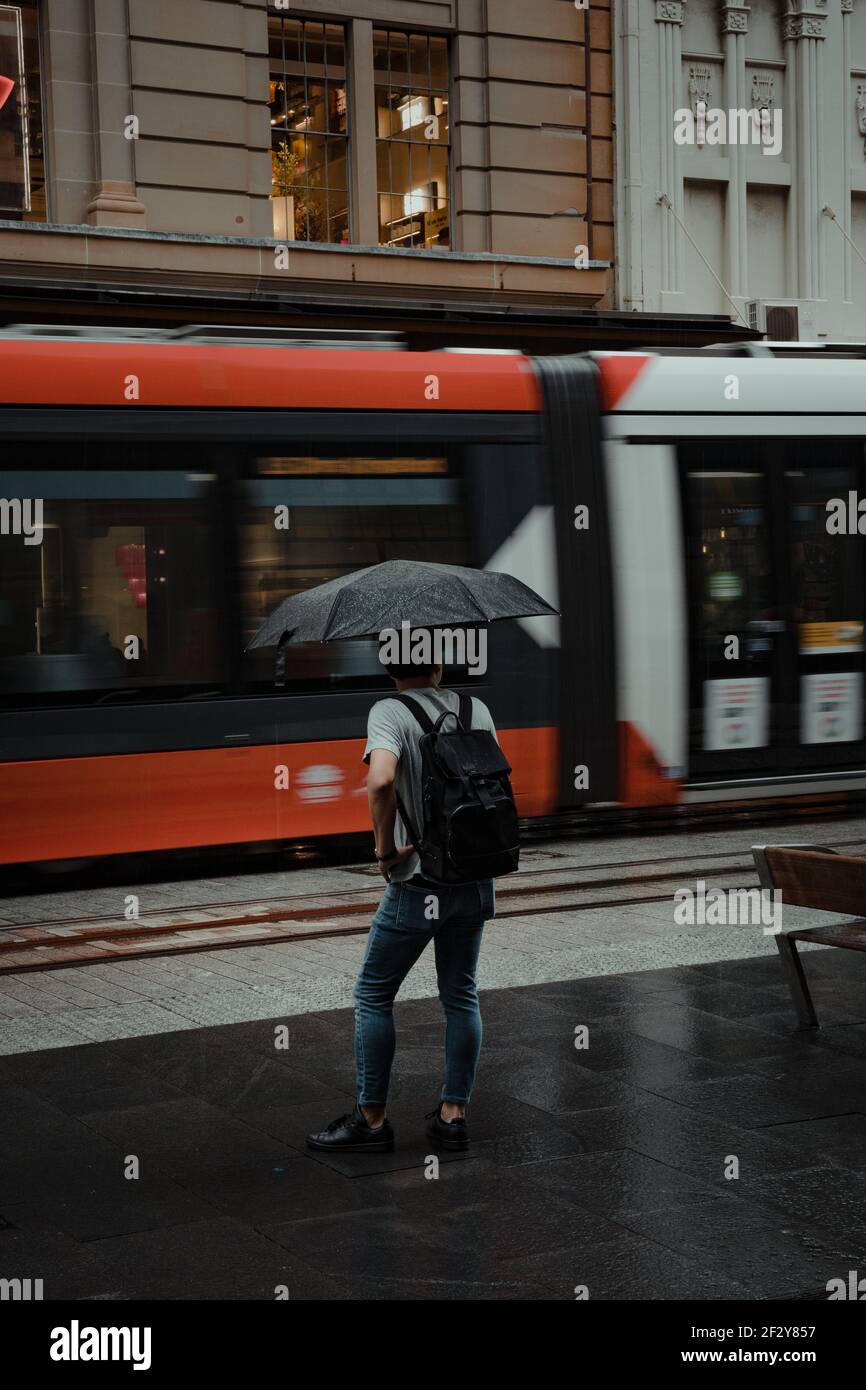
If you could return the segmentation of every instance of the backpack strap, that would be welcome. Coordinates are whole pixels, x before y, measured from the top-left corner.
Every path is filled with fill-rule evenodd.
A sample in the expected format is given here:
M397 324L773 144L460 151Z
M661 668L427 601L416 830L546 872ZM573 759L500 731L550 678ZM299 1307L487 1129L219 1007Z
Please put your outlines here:
M425 733L434 732L434 724L421 704L407 695L400 693L387 697L397 701L410 710Z
M443 720L450 715L454 715L455 711L445 710L434 725L423 706L409 696L401 692L389 697L398 701L411 711L425 733L437 731ZM455 715L463 731L471 731L473 714L472 697L462 692L458 692L459 708Z
M389 697L401 703L412 713L425 734L434 731L434 724L421 704L410 697L401 693L397 693ZM409 834L412 845L417 849L420 843L420 837L414 826L395 786L395 790L398 812Z
M390 697L398 701L411 711L425 734L437 731L444 718L454 711L445 711L437 721L435 726L425 710L419 703L403 693L398 693ZM471 697L463 693L459 693L459 710L457 716L460 724L465 731L471 729L472 719L472 704ZM398 811L410 836L411 842L416 849L420 846L420 838L413 825L400 796L395 787L395 792Z
M420 838L416 831L395 785L395 793L398 811L403 822L410 836L410 842L414 848L418 849L420 845Z

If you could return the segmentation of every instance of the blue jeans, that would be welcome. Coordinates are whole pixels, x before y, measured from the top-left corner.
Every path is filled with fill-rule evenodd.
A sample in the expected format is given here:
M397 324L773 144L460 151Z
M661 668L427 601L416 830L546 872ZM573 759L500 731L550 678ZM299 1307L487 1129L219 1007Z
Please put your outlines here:
M475 976L484 922L495 915L495 893L492 879L477 883L447 885L410 881L389 883L374 917L363 962L355 988L355 1047L358 1104L369 1106L385 1106L396 1041L392 1006L402 982L433 938L439 995L446 1015L445 1076L441 1100L465 1105L470 1099L480 1053L482 1030Z

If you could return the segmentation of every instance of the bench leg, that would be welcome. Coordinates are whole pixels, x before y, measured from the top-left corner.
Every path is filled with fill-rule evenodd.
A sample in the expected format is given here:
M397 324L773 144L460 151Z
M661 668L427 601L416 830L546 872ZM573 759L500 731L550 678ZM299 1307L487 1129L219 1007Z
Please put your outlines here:
M804 1028L816 1028L820 1026L817 1018L800 956L797 950L796 941L781 931L774 935L800 1026Z

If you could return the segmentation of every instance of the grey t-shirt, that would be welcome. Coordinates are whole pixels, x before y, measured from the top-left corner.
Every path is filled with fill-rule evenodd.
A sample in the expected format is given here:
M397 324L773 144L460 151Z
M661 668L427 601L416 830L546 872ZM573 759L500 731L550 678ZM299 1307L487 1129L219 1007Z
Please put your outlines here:
M397 789L419 835L423 833L422 771L419 741L424 732L412 712L392 697L386 697L372 706L368 718L368 738L362 761L369 763L371 751L378 748L392 752L398 759L396 778ZM455 691L430 686L406 690L406 694L423 706L434 723L445 710L459 711L459 697ZM489 710L480 698L472 696L472 729L488 729L499 739ZM420 859L416 852L395 868L392 881L404 881L420 871ZM398 810L395 824L394 843L397 848L403 848L410 839ZM454 727L453 721L447 720L442 727L447 730Z

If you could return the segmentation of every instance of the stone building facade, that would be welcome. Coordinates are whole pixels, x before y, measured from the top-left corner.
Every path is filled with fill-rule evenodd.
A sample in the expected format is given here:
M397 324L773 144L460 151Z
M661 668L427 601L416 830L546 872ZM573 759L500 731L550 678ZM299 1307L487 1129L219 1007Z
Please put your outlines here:
M122 297L128 286L213 301L269 304L286 313L293 305L341 314L347 305L393 306L395 319L414 304L565 318L614 309L613 156L610 0L593 0L589 10L560 0L312 0L73 0L18 0L0 7L0 72L16 85L0 111L0 255L7 319L25 315L27 291L79 292Z
M640 0L617 0L614 43L617 102L618 303L626 310L730 312L741 326L751 320L778 336L866 339L866 102L866 0ZM751 113L749 123L731 120L730 111ZM680 115L685 110L695 118L692 128Z

